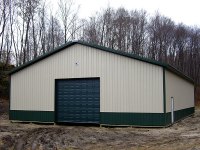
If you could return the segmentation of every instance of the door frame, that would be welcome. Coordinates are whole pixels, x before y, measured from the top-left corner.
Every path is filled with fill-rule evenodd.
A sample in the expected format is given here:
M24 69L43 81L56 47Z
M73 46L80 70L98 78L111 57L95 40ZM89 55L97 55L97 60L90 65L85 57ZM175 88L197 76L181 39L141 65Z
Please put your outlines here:
M99 87L100 85L99 90L99 108L100 106L100 102L101 98L100 96L101 94L100 93L101 89L100 91L101 85L100 77L80 77L78 78L58 78L54 79L54 122L57 123L58 123L57 118L57 102L56 104L57 98L56 100L57 97L56 96L57 82L61 80L67 80L82 79L99 79ZM99 118L101 119L100 116L100 111L99 112ZM102 120L99 120L99 125L100 123L100 121ZM100 107L99 109L100 110Z

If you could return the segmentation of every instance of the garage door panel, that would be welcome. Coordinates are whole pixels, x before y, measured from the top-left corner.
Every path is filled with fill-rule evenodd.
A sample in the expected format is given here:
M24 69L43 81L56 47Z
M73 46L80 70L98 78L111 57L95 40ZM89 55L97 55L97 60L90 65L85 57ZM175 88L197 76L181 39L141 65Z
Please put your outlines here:
M60 80L56 80L56 114L57 122L72 122L99 123L100 103L100 82L98 78L88 78L86 79L74 79Z

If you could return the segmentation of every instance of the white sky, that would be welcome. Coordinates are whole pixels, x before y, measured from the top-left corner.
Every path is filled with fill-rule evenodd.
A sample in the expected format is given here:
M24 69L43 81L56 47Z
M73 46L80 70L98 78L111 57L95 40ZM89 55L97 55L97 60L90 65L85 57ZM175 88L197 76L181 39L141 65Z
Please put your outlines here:
M73 1L77 4L75 5L80 5L79 13L79 17L82 18L86 18L92 16L90 15L95 15L95 12L99 11L102 9L106 8L108 5L113 8L118 8L122 6L127 9L130 10L139 9L143 9L147 11L150 15L156 13L154 12L158 11L163 15L169 17L174 21L177 23L183 23L187 25L194 26L200 26L200 0L75 0ZM57 0L46 0L48 1L46 2L51 1L52 6L54 6L54 10L56 10Z

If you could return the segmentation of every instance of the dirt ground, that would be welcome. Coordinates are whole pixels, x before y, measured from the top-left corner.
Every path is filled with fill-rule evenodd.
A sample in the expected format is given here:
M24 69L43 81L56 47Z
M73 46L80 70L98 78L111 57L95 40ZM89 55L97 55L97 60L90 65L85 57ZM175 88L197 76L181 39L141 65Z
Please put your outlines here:
M178 150L200 150L200 109L197 109L194 115L183 120L177 123L170 127L166 128L143 128L121 127L116 127L112 128L106 127L82 126L56 125L39 124L27 123L12 123L8 120L8 116L6 112L8 104L4 102L0 101L0 150L6 150L10 149L23 150L23 149L28 150L59 150L66 149L64 150L81 149L132 149L145 150L143 149L158 150L169 150L173 149ZM2 110L2 105L6 109Z

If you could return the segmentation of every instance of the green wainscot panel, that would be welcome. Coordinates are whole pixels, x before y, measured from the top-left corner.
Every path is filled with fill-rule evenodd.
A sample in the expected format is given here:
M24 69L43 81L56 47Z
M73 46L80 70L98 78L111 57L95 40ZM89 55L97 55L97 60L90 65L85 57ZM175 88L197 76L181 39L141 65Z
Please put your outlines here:
M184 118L192 114L194 114L195 110L195 108L193 107L189 107L191 108L188 108L180 110L174 112L174 120L175 122L182 119L183 118ZM167 112L169 113L166 113L166 123L167 125L171 124L171 112Z
M101 124L112 125L127 125L144 126L165 126L165 114L163 113L129 113L111 112L101 112Z
M171 124L171 113L133 113L115 112L101 112L101 124L110 125L124 125L143 126L153 126L157 127L162 126L167 126ZM175 111L175 121L177 121L186 117L194 113L194 107L192 107L190 108L183 109L181 110Z
M43 122L54 122L54 111L35 111L19 110L10 110L9 113L9 119L12 120L22 121Z

